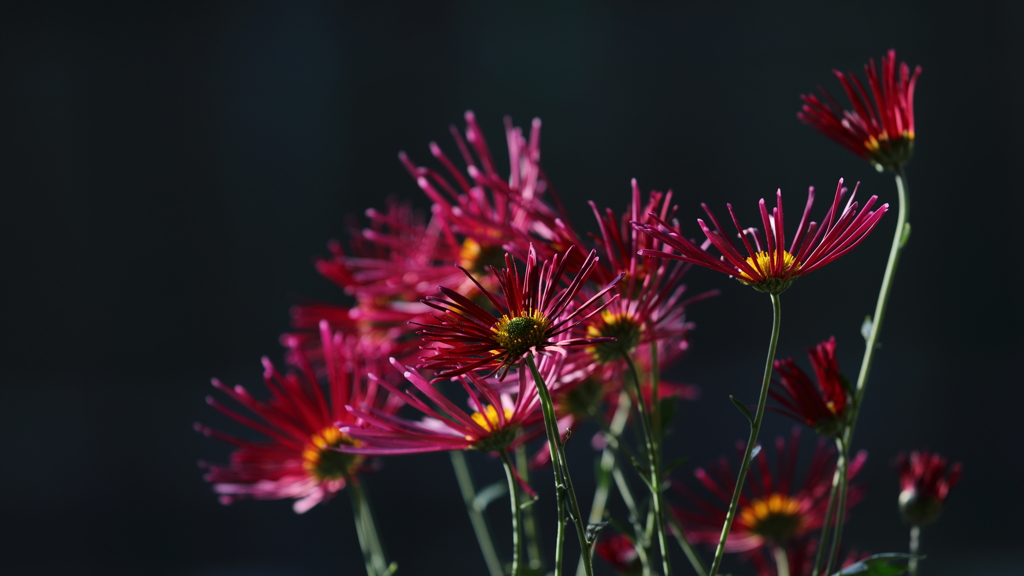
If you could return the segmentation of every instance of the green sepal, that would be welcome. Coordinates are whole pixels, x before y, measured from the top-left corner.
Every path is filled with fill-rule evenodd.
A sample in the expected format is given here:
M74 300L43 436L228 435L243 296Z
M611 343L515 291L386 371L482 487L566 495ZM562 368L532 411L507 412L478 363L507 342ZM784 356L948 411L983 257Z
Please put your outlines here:
M729 397L732 402L743 414L747 419L749 423L753 426L754 421L754 417L746 406L732 395L729 395Z
M879 553L851 565L834 574L834 576L849 576L853 575L864 576L895 576L904 573L907 569L906 563L915 556L909 554L899 553ZM917 556L918 560L925 557Z

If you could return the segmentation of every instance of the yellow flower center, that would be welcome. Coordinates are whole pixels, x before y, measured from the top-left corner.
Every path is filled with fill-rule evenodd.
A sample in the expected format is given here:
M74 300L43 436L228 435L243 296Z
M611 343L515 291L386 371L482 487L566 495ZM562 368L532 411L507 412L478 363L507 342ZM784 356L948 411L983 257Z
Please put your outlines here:
M306 445L302 453L303 465L307 472L319 481L333 480L350 476L356 469L362 460L361 455L345 453L332 449L342 445L359 446L361 443L349 437L332 425L311 436L310 443Z
M774 493L764 499L756 499L751 502L740 511L740 519L753 532L767 539L776 544L782 544L800 532L804 524L804 519L800 510L800 502L784 494Z
M476 275L488 272L491 266L498 268L503 268L505 264L504 256L505 252L500 245L482 245L478 242L468 237L462 244L459 257L459 265Z
M502 450L512 443L521 428L517 425L510 425L509 423L513 416L513 410L509 408L504 408L503 413L505 424L503 428L496 408L492 405L487 405L483 412L475 412L471 415L471 419L489 433L478 438L467 434L466 440L474 442L473 448L483 451L495 451Z
M863 143L866 149L873 153L879 151L883 144L888 144L892 140L897 141L901 140L914 141L914 131L904 130L897 138L891 139L887 132L883 130L877 137L871 136Z
M512 317L504 314L491 329L495 340L506 356L505 362L514 362L529 350L534 347L543 345L547 340L546 330L550 325L550 321L541 313L537 311L530 311L527 315Z
M760 270L763 274L767 275L775 258L774 252L770 253L766 251L756 253L756 266L755 259L751 257L746 258L746 263L756 270ZM800 263L796 262L794 256L787 251L783 250L782 259L782 268L781 273L784 274L791 271L794 272L798 271L800 267ZM739 276L742 281L751 282L756 281L744 271L739 271Z
M605 310L601 314L599 320L587 328L587 337L612 337L617 339L613 342L600 342L587 347L587 351L593 355L596 360L603 363L626 357L633 353L639 345L644 328L643 324L634 315L624 312L613 312Z

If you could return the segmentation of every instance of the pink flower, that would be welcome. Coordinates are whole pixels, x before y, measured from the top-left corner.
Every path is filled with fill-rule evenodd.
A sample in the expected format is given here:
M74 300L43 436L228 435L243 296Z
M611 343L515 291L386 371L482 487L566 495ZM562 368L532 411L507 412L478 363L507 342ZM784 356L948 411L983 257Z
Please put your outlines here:
M819 434L832 437L842 432L847 402L847 383L839 371L835 353L836 343L834 337L807 350L818 384L816 388L810 379L791 358L775 361L774 368L778 377L777 386L769 390L769 394L782 405L776 410L815 429Z
M800 95L805 104L797 115L799 119L859 156L869 161L880 170L887 169L895 171L909 160L912 154L915 135L913 104L914 91L921 68L916 67L912 76L906 63L901 63L897 80L895 51L891 50L881 60L881 75L877 70L873 59L864 67L870 89L871 99L859 80L852 72L846 75L835 69L834 73L841 83L854 110L844 110L823 88L819 87L827 103L812 95Z
M357 445L358 441L338 430L337 422L358 426L362 423L346 406L370 407L382 414L394 413L401 404L397 399L386 396L376 382L366 377L373 358L357 339L331 332L326 321L320 323L324 368L322 377L316 374L305 353L292 349L292 357L297 360L296 370L281 374L267 358L263 359L265 384L271 395L267 401L256 400L243 386L228 387L215 379L212 385L248 411L249 415L223 405L212 397L206 398L209 404L232 419L262 434L266 438L256 441L244 440L197 423L195 427L200 433L228 442L236 447L227 465L200 463L207 471L204 478L212 484L222 503L229 504L242 499L294 499L294 511L301 514L319 503L328 500L349 482L358 482L358 472L364 469L362 456L341 453L335 448L345 445Z
M938 454L926 452L913 451L909 454L900 454L897 458L896 464L899 469L901 491L899 497L900 510L907 522L914 525L922 526L930 524L937 520L942 510L950 489L960 481L962 473L962 463L956 463L950 466L946 458Z
M851 250L867 236L888 209L887 203L872 211L877 198L872 195L858 214L858 204L853 201L857 188L843 207L842 203L847 191L840 178L832 205L820 225L808 219L814 200L814 189L810 189L802 217L790 247L786 251L781 191L777 191L777 203L770 215L762 198L759 204L764 232L740 226L730 203L726 208L749 256L744 257L737 249L706 204L701 204L713 225L714 231L701 219L697 221L708 240L702 247L685 238L679 228L652 214L653 223L633 222L635 227L664 243L665 249L641 249L641 255L679 260L696 264L728 274L760 291L777 294L789 287L795 279L830 263ZM722 254L721 258L715 258L705 251L710 243ZM677 249L677 254L666 249Z

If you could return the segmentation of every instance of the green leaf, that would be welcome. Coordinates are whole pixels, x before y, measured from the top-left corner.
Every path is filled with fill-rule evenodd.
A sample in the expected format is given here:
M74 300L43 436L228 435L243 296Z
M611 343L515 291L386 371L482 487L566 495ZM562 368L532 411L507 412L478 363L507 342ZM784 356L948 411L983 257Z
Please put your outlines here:
M900 249L906 244L909 239L911 232L911 226L909 222L905 222L904 225L900 240Z
M679 466L688 460L687 458L679 458L672 461L663 467L662 472L666 478L671 470Z
M730 395L729 397L732 402L744 415L747 419L749 423L753 426L754 418L748 408L741 402L734 397L735 396Z
M507 493L507 482L506 481L496 482L485 487L479 491L473 501L472 506L474 510L481 512L485 511L491 502L506 495Z
M867 341L869 340L873 326L873 321L871 316L867 315L864 320L861 326L860 331L863 338Z
M596 539L597 535L604 527L608 525L607 521L596 523L591 523L586 526L585 533L585 538L588 543L593 543Z
M903 574L907 569L906 563L915 556L901 553L883 553L873 555L867 558L836 572L834 576L892 576ZM919 559L924 557L918 555Z

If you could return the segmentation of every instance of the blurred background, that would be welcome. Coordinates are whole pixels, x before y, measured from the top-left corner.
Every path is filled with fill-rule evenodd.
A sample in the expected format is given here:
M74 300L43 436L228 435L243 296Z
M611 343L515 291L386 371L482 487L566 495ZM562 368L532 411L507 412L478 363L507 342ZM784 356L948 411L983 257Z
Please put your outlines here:
M311 2L5 3L0 14L0 163L3 294L0 511L5 535L0 563L6 574L357 575L363 568L346 497L298 517L286 501L219 506L195 461L226 461L229 447L192 431L195 420L223 428L227 420L204 403L211 376L261 389L260 357L282 358L277 336L288 328L288 306L305 299L343 302L341 291L317 275L311 263L333 237L345 241L345 219L394 195L427 204L395 156L400 149L427 164L429 140L453 150L447 126L474 109L497 157L504 156L502 115L521 125L543 118L542 163L580 229L596 229L584 201L624 209L632 177L645 189L674 189L682 218L694 236L701 201L719 210L732 201L745 221L756 219L756 201L782 188L791 207L802 203L808 185L830 194L839 178L895 203L894 180L795 120L800 95L821 85L838 94L832 68L855 71L895 47L899 60L924 67L916 95L917 147L908 170L914 232L904 256L854 445L871 453L860 478L869 495L851 514L846 541L864 552L905 551L908 531L897 514L896 453L927 447L965 464L964 482L953 490L941 521L923 531L923 575L1024 574L1020 407L1024 398L1019 362L1024 348L1019 239L1024 200L1017 170L1024 151L1023 5L1013 1L952 5L929 2L804 3L778 8L759 2L682 5L652 2L406 2ZM691 307L692 352L669 376L702 387L701 399L679 406L667 460L687 457L674 477L692 484L692 469L733 453L748 429L727 395L754 404L772 317L768 298L710 271L693 270L687 280L693 291L721 288L722 296ZM367 480L384 539L402 574L483 574L484 567L445 454L386 459L382 470ZM895 220L894 212L860 248L787 291L779 353L807 365L804 349L835 334L841 368L854 377L863 351L860 323L873 308ZM590 500L588 428L571 450L583 499ZM500 465L481 454L468 455L482 483L502 479ZM498 504L491 519L501 546L509 547L506 505ZM769 413L761 439L789 433L792 421ZM541 502L542 529L552 532L550 496ZM543 497L550 481L546 471L536 480ZM680 554L676 572L690 573Z

